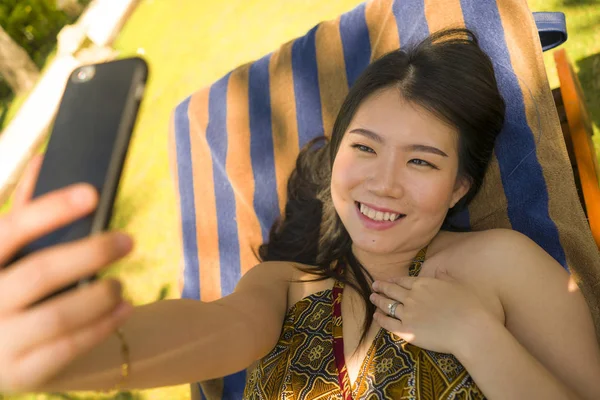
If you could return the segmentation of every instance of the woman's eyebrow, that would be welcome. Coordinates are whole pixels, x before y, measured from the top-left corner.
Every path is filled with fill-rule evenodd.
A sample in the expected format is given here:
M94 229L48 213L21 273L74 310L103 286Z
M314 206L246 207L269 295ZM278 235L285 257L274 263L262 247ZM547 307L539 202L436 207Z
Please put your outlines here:
M348 132L361 135L381 144L385 144L385 141L383 137L372 131L362 128L355 128L351 130Z
M439 155L445 157L449 156L443 151L435 147L427 145L419 144L412 144L410 145L404 146L404 149L409 151L422 152L434 154ZM383 145L385 144L385 139L381 136L374 132L367 129L361 128L354 128L348 132L352 134L357 134L368 138L374 141Z
M445 157L449 157L446 153L439 149L435 147L426 145L418 144L413 144L405 147L407 150L419 152L424 152L439 155Z

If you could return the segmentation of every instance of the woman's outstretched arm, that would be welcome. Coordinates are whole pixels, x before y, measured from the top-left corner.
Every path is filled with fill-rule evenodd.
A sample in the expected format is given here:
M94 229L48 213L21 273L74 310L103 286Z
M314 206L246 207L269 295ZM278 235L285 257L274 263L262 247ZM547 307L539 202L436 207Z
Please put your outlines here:
M42 157L37 156L31 163L16 191L11 212L0 216L0 393L36 391L91 389L111 389L119 379L121 362L120 345L114 334L117 327L123 327L131 352L131 376L125 386L142 388L194 381L226 374L243 368L274 346L278 338L287 306L287 290L293 268L289 264L267 263L255 267L242 278L234 294L215 302L207 303L185 300L164 301L134 309L123 300L119 283L109 279L96 281L89 285L62 294L40 303L42 299L73 282L95 274L130 251L133 243L125 235L107 233L37 251L15 261L14 256L23 246L92 212L98 201L97 193L88 185L65 188L31 200Z
M132 389L139 389L174 385L215 378L242 370L269 352L277 344L287 307L287 294L292 268L288 263L269 262L256 266L243 277L234 293L217 301L207 303L191 300L167 300L136 308L129 319L123 326L124 336L129 344L131 361L130 375L122 387ZM121 362L120 344L115 335L77 359L51 381L35 389L43 391L86 390L110 390L119 382Z

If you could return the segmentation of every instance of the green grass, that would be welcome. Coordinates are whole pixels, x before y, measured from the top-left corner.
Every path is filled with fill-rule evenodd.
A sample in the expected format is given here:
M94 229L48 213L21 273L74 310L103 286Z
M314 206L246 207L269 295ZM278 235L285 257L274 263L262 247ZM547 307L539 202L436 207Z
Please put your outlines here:
M177 103L197 89L210 84L236 66L255 59L273 50L286 41L303 34L321 20L333 18L357 4L361 0L308 0L304 1L242 0L230 0L223 2L188 0L169 1L143 0L119 36L116 45L122 56L135 55L142 48L151 67L151 77L133 138L119 194L116 201L112 228L123 230L133 235L136 241L136 251L127 259L112 267L108 274L118 276L123 280L126 293L136 304L152 302L161 297L178 297L177 283L181 254L178 228L176 224L178 210L169 173L167 150L167 134L170 115ZM578 62L593 54L600 53L600 38L593 28L600 22L600 8L594 6L592 1L577 2L572 0L530 0L531 9L542 11L560 10L567 14L570 37L565 46L571 59L579 69ZM135 392L140 399L188 399L188 385ZM590 91L591 83L582 79L594 120L600 119L600 87ZM558 86L552 55L547 52L545 59L551 86ZM55 400L59 397L33 396L5 397L11 400ZM97 400L107 398L100 394L88 394Z

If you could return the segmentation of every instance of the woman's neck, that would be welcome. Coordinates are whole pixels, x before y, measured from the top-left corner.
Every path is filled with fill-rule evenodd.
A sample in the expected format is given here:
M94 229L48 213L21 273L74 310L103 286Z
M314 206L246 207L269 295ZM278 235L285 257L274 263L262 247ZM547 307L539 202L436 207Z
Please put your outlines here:
M361 250L353 245L352 249L353 253L356 258L368 272L374 280L388 280L409 275L409 268L421 248L411 249L396 253L383 255L370 253Z

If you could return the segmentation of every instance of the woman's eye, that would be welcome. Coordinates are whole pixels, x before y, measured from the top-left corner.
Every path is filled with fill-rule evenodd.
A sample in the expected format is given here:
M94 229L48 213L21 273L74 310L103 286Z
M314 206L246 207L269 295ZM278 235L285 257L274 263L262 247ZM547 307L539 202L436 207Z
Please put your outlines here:
M375 153L373 149L367 146L359 144L353 144L352 147L357 149L362 152Z
M408 162L419 166L426 166L434 168L436 168L435 166L426 161L419 159L412 159Z

